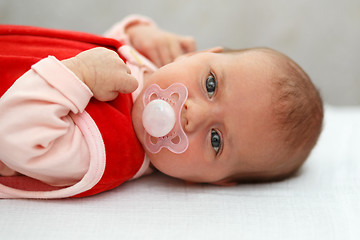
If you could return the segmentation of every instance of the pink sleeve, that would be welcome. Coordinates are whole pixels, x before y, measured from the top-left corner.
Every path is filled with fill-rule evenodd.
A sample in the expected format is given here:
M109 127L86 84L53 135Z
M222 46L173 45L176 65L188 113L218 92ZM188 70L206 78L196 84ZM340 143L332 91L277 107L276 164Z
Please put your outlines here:
M71 185L79 181L87 171L89 166L89 150L82 134L71 118L71 114L83 112L93 94L88 87L59 61L53 57L49 57L33 65L31 69L16 81L13 85L0 99L0 159L8 168L2 167L3 171L9 172L8 167L17 172L56 186L62 186Z
M109 38L113 38L123 42L124 43L128 45L131 45L130 39L126 33L126 29L130 26L141 23L143 24L147 24L151 25L156 26L155 22L150 19L150 18L143 16L133 14L135 15L130 15L125 18L121 21L112 26L107 32L105 32L104 36Z

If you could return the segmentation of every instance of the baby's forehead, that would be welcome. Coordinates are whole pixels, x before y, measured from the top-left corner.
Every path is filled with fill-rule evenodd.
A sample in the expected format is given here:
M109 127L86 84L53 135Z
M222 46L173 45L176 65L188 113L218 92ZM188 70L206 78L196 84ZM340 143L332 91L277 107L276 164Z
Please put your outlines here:
M273 77L278 74L281 68L277 67L275 61L273 57L270 53L259 51L248 51L244 52L227 54L223 54L228 64L223 64L223 70L228 77L230 77L228 81L232 81L236 82L241 81L258 81L263 82L264 80L269 81Z
M229 122L229 131L232 136L234 150L231 157L235 157L240 161L250 159L252 157L259 159L255 156L260 156L266 152L272 152L270 145L267 143L272 143L274 139L272 134L275 130L272 107L273 88L271 78L271 74L266 69L272 70L269 68L264 68L263 65L259 65L259 61L252 61L258 58L253 55L244 56L244 61L239 61L238 66L234 65L235 70L231 70L233 74L227 76L227 101L224 102L223 107L228 109L228 116L232 118ZM247 57L252 58L251 61L247 61Z
M255 61L260 65L264 64L266 65L275 63L283 63L288 60L288 57L285 55L272 49L266 48L255 48L251 49L244 49L233 51L227 52L223 52L224 55L230 58L235 58L246 59Z

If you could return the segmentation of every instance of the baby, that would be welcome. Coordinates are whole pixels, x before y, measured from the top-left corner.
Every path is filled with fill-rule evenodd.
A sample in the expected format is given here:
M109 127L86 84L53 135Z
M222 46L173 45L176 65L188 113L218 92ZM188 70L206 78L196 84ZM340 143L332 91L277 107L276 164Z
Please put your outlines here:
M18 79L0 100L0 176L0 197L58 198L90 195L113 188L128 180L150 173L154 168L170 176L188 181L224 185L233 185L240 182L253 181L270 181L283 179L294 173L306 159L314 146L321 131L323 111L321 98L305 72L292 60L277 51L265 48L248 49L233 51L215 48L195 53L195 42L190 38L178 36L160 30L150 20L140 17L131 17L109 31L106 36L119 40L112 42L91 36L91 42L108 48L90 48L72 57L54 54L61 62L52 57L42 60L34 65L31 70ZM183 153L176 153L165 148L155 153L145 146L145 131L142 119L144 109L143 94L151 85L156 84L163 90L176 83L181 83L187 90L188 94L180 112L179 124L186 136L188 147ZM109 45L113 45L127 62L123 62L119 56ZM138 53L135 49L150 59L159 69ZM45 32L46 37L58 34ZM127 45L117 46L124 41Z
M155 82L164 88L175 82L180 82L185 84L189 90L189 96L182 112L183 127L190 141L189 148L182 154L176 155L166 150L156 154L147 153L153 165L162 172L168 175L193 182L203 182L224 185L231 185L238 182L251 181L267 181L285 178L295 172L305 160L315 144L321 129L323 113L321 100L309 78L299 66L286 56L273 50L258 48L227 52L210 51L192 54L165 66L150 76L144 87ZM141 124L140 117L144 106L138 98L134 105L132 113L133 124L137 135L140 140L144 139L144 129Z

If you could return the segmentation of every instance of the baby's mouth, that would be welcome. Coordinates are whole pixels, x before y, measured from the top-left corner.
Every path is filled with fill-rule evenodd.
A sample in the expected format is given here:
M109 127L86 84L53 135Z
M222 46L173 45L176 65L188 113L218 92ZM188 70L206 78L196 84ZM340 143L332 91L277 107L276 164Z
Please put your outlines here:
M158 153L162 148L166 148L175 153L179 154L185 152L188 146L188 139L183 129L186 120L183 117L184 105L188 95L188 91L185 85L180 83L174 83L165 90L161 89L158 85L154 84L150 85L145 91L143 97L144 110L143 112L142 121L145 131L145 137L144 146L152 153Z

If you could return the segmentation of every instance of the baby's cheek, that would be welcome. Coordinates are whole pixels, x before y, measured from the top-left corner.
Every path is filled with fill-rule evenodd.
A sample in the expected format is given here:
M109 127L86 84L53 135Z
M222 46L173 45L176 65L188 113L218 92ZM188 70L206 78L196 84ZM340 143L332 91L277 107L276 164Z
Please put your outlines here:
M141 115L142 117L142 108L140 104L137 103L139 102L135 102L134 104L131 112L132 124L136 135L141 144L143 144L144 138L144 130L142 124Z
M155 154L149 153L149 157L151 162L156 169L161 172L167 175L175 177L178 177L178 172L179 166L178 161L176 157L172 156L172 153L167 153L168 150L162 149L159 153Z

